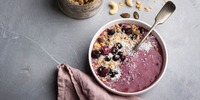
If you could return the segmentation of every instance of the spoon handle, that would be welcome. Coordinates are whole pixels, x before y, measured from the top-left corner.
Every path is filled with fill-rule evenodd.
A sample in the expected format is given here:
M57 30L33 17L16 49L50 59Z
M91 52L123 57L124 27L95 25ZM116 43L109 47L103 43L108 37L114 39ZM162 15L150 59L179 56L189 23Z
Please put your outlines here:
M138 49L144 41L155 28L158 24L159 23L155 22L147 34L143 37L141 41L137 43L133 49L135 51L139 50Z
M134 48L133 47L133 51L137 52L138 49L144 41L154 29L158 24L161 24L165 22L171 15L174 11L175 11L176 7L173 3L174 2L168 1L162 8L158 14L157 15L155 19L155 21L149 32L144 36L142 40L137 43L136 44Z

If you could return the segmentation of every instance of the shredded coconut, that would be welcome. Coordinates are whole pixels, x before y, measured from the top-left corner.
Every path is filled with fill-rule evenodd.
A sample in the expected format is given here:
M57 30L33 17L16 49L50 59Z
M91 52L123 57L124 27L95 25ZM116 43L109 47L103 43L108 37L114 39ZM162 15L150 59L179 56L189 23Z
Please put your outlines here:
M149 50L153 47L150 41L146 42L142 43L142 44L139 49L139 50L143 50L149 52Z

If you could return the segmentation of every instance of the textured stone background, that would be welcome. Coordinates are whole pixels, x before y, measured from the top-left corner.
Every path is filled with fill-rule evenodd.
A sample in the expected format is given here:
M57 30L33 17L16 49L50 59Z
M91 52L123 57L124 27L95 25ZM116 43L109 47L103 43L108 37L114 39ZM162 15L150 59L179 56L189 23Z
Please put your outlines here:
M117 14L112 16L108 14L110 8L108 5L109 0L104 0L103 7L97 15L91 18L83 20L75 20L67 17L57 8L56 0L0 0L0 100L55 100L57 95L56 80L57 69L56 68L57 64L35 44L21 36L16 34L21 34L27 36L34 40L43 47L59 61L68 64L81 70L92 76L89 68L87 56L88 48L91 40L97 30L102 26L108 22L120 18L119 14L123 12L127 12L131 13L136 10L134 6L133 8L125 7L121 8ZM163 38L167 46L169 57L168 67L163 78L155 87L145 94L139 96L146 100L200 100L200 76L200 33L199 35L200 29L200 0L173 0L177 7L175 13L162 25L156 28ZM162 6L164 2L163 0L159 0L155 3L151 0L142 0L141 2L145 5L152 5L153 9L151 12L139 11L140 19L152 25L154 21L154 18ZM123 0L114 0L118 2Z

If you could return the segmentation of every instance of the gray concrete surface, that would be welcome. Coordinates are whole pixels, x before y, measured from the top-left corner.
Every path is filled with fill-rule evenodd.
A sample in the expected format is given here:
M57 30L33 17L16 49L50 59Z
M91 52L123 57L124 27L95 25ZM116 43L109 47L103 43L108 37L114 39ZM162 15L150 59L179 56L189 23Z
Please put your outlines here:
M137 9L134 8L122 7L117 14L112 16L108 14L110 8L108 5L109 0L104 0L103 7L97 15L91 18L83 20L75 20L67 17L57 8L56 0L0 0L0 100L55 100L57 95L56 80L57 69L56 68L57 64L36 45L30 41L16 34L22 34L29 37L37 42L56 58L59 61L70 65L81 70L86 73L92 76L89 67L87 57L88 48L91 40L97 30L109 21L120 18L119 14L123 12L127 12L131 13ZM139 96L145 100L200 100L200 33L199 35L200 29L200 1L196 0L173 0L177 7L175 13L163 25L156 28L163 38L167 46L169 57L168 67L162 80L151 90ZM155 4L152 0L142 0L141 2L145 5L152 5L153 9L151 12L139 11L140 19L152 25L154 21L154 18L162 6L164 0L157 0ZM114 0L118 2L123 0Z

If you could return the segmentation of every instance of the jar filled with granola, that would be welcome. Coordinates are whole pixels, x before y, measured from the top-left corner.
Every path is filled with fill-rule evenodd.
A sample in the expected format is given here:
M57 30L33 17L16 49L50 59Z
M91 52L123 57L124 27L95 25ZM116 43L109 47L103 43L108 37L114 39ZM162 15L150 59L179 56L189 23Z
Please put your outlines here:
M58 0L58 4L61 10L68 16L72 18L79 19L83 19L88 18L93 16L100 10L103 0Z

